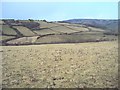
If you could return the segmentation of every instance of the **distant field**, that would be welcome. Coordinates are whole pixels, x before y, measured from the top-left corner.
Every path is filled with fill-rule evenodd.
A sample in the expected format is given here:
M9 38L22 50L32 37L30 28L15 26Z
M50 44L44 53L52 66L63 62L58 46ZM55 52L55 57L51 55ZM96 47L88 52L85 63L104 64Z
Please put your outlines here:
M2 35L4 36L0 36L4 42L4 40L6 40L11 39L16 37L14 36L6 36Z
M0 20L0 25L5 24L4 21Z
M23 37L11 40L6 42L6 43L11 45L12 43L12 45L16 44L20 44L18 45L23 44L32 44L36 42L37 38L38 37L40 36L33 36L31 37Z
M70 44L54 44L40 45L20 46L3 46L3 57L2 66L3 64L2 82L2 87L5 88L5 87L10 88L52 88L82 88L117 88L118 86L118 46L116 41L111 41L109 42L102 42L92 43L94 42L88 43L80 43L74 44L76 43Z
M2 30L3 34L10 35L17 35L16 31L8 26L9 25L0 25L1 28L2 26Z
M108 35L106 35L106 36L101 33L95 33L97 32L93 33L88 33L82 32L84 33L79 33L68 35L65 34L61 35L50 35L43 37L42 37L38 39L37 39L35 43L73 43L88 42L93 42L102 41L106 41L117 40L116 36Z
M15 28L22 34L25 36L34 36L36 34L34 33L29 29L23 26L12 26Z
M36 30L33 31L39 35L43 35L52 34L59 34L59 32L54 31L48 28L48 29Z
M76 31L71 29L64 26L57 26L59 27L55 27L51 28L52 30L63 33L73 33L78 31Z
M34 21L40 23L40 28L49 28L58 26L60 26L54 23L50 23L42 21Z
M92 31L104 32L104 30L99 28L91 27L87 27Z
M0 31L0 35L1 33L3 36L2 40L0 42L4 40L3 45L12 45L35 44L40 44L57 43L74 43L87 42L91 42L112 41L116 40L118 35L114 31L106 30L105 30L101 28L96 28L91 26L79 24L62 23L56 22L49 22L45 20L32 20L34 21L26 20L7 20L1 21L0 19L0 27L2 27ZM5 24L2 26L3 22Z
M90 30L88 28L80 27L68 26L66 26L74 30L79 32L81 31L85 32Z

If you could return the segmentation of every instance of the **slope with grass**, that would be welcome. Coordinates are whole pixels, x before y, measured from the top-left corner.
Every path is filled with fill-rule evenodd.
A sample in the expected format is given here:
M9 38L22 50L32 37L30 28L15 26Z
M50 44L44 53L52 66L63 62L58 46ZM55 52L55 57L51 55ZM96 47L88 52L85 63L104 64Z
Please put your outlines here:
M16 29L22 34L24 35L22 36L35 36L35 33L33 32L29 29L23 26L14 26L12 27Z
M35 34L36 32L37 34L42 36L43 35L56 34L61 34L58 32L54 31L49 28L48 29L46 28L47 29L35 30L34 29Z
M43 44L52 43L71 43L75 42L76 43L85 42L108 41L117 40L117 36L118 34L113 31L109 31L109 32L104 29L90 26L81 24L75 24L55 22L50 22L43 20L32 20L34 21L26 20L3 20L2 23L4 22L4 25L0 25L1 26L3 27L0 33L3 35L3 39L0 42L3 42L3 45L13 45L34 44L40 44L45 43ZM31 41L31 37L37 37L36 39ZM22 41L23 39L23 43Z
M8 88L60 88L110 88L117 88L118 86L118 48L117 44L119 44L115 41L111 41L109 42L99 42L95 43L91 42L91 43L66 44L62 44L48 45L50 44L44 45L40 45L20 46L12 46L6 47L8 46L3 46L3 60L2 64L3 66L2 81L3 88L7 87Z
M16 39L11 40L6 42L7 45L23 45L27 44L25 45L30 44L34 44L39 36L34 36L30 37L23 37Z
M116 19L111 20L109 19L72 19L68 20L61 21L59 22L68 23L75 24L76 23L77 24L90 26L104 29L109 31L113 31L118 32L118 20Z
M3 35L10 35L8 36L12 35L16 36L17 35L16 31L9 26L7 25L0 25L2 27L2 31L1 29Z
M45 28L49 28L58 26L60 26L56 24L52 22L52 23L47 22L43 21L34 21L40 24L40 28L44 28L43 29Z

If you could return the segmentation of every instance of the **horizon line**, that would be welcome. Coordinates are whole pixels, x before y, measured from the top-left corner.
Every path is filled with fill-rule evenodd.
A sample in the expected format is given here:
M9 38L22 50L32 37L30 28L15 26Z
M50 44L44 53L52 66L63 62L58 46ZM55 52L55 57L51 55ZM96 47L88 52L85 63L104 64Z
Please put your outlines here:
M8 19L9 21L10 19L17 20L30 20L28 19L35 20L40 20L53 21L60 21L73 20L83 19L84 21L84 19L89 20L119 20L119 18L74 18L70 19L58 20L53 20L41 19L34 19L30 18L26 19L21 19L9 18L0 18L0 20Z

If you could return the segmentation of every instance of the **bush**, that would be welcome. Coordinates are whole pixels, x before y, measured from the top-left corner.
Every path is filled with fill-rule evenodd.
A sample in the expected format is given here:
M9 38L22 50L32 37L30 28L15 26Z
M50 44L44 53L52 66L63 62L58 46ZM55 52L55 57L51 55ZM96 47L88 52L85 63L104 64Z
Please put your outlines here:
M32 22L35 20L31 19L27 19Z
M42 20L42 21L47 22L46 20Z

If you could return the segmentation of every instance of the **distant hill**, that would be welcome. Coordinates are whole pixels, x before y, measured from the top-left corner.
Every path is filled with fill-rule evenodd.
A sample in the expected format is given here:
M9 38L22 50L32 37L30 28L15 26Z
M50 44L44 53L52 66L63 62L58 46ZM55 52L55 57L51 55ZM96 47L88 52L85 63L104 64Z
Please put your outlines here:
M69 20L60 21L58 22L65 23L78 24L80 24L94 27L101 28L107 30L109 30L117 32L118 30L118 20L114 20L100 19L71 19Z
M23 45L40 44L45 44L66 43L78 43L89 42L93 42L110 41L117 40L118 33L116 33L117 29L116 30L117 22L115 21L92 20L74 20L62 21L62 23L58 22L49 22L45 20L22 20L6 19L2 19L4 20L0 20L0 36L1 40L0 41L0 45ZM66 23L63 22L68 22ZM78 23L76 24L73 23ZM98 28L99 27L101 28ZM103 29L104 28L106 29Z

